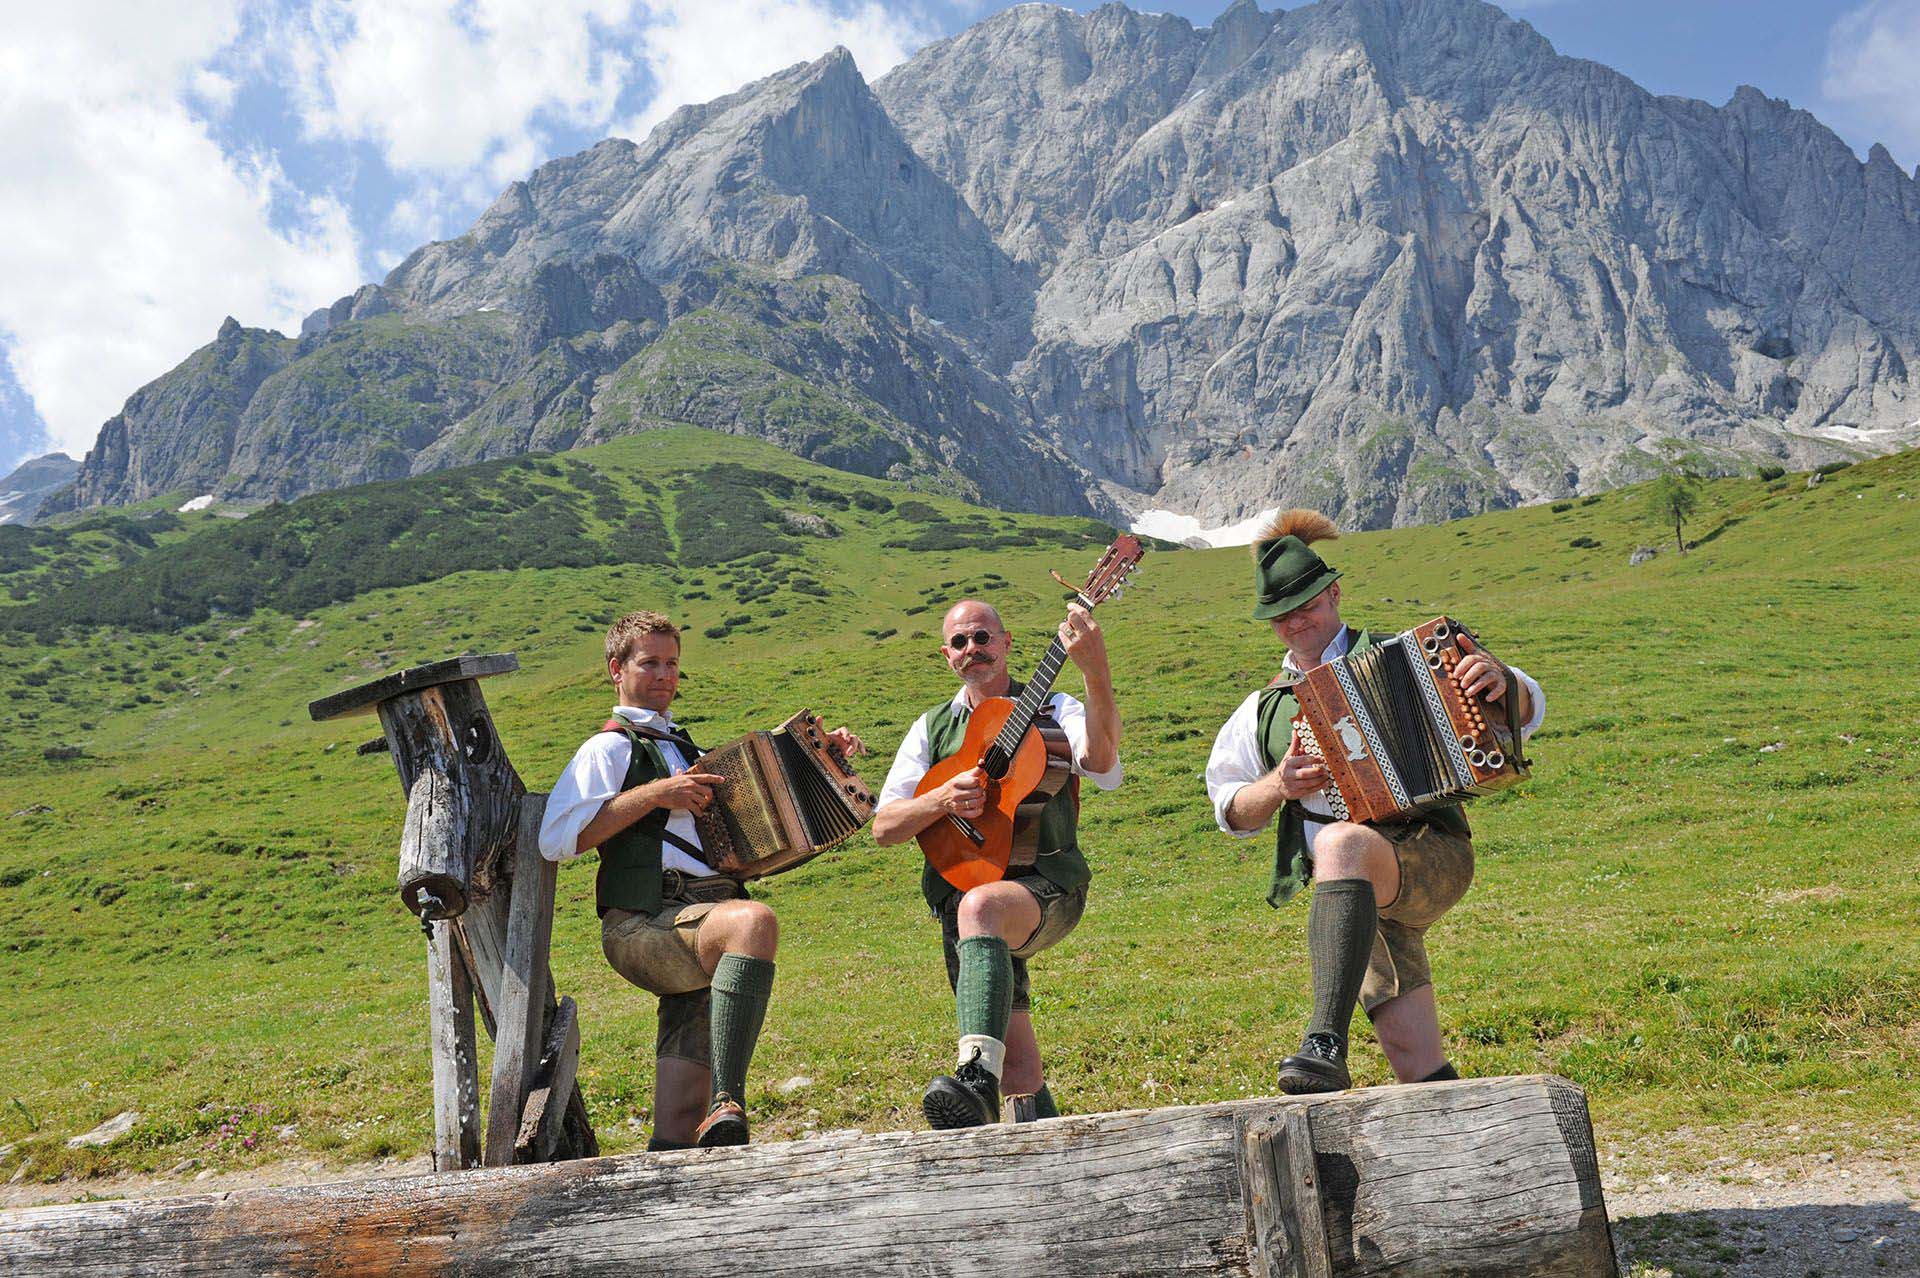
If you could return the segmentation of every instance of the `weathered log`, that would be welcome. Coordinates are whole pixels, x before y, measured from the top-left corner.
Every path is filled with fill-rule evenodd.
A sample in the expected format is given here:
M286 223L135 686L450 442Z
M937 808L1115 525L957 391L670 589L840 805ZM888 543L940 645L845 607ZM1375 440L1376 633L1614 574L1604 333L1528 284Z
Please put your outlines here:
M398 886L408 908L426 920L455 917L465 909L469 894L489 883L497 856L512 842L512 817L524 788L499 740L476 679L517 669L517 659L511 654L462 657L403 670L308 704L315 721L376 710L409 803L407 834L402 843Z
M735 1149L637 1156L145 1202L92 1202L0 1215L0 1259L24 1272L52 1275L348 1274L813 1275L1259 1275L1617 1278L1583 1096L1565 1079L1531 1076L1068 1118L951 1132L854 1136ZM1285 1205L1318 1213L1326 1251L1317 1270L1287 1242L1280 1184L1310 1175L1319 1207L1290 1191ZM1303 1248L1313 1232L1294 1227Z

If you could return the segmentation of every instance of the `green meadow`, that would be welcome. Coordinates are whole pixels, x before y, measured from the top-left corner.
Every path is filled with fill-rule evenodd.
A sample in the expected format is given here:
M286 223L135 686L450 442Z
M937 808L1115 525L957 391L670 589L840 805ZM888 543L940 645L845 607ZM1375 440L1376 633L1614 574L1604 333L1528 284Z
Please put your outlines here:
M810 465L750 440L678 430L268 508L241 521L197 514L146 533L119 517L1 539L0 778L0 1176L37 1178L314 1156L342 1162L426 1149L431 1135L423 939L394 891L402 795L371 718L312 724L305 703L386 671L463 652L516 651L522 670L482 685L512 759L531 789L544 789L609 706L599 652L606 623L634 606L664 609L686 625L681 716L709 741L772 724L805 704L866 737L875 786L910 721L953 686L934 650L944 604L966 594L994 601L1015 633L1015 668L1036 662L1062 607L1047 569L1083 576L1109 534L1093 522L1009 515ZM1465 1074L1557 1071L1587 1088L1602 1146L1633 1167L1697 1165L1736 1149L1763 1156L1910 1144L1920 1108L1920 803L1920 453L1855 464L1808 489L1805 475L1707 482L1680 556L1637 489L1335 542L1350 621L1394 629L1448 611L1544 684L1549 705L1531 782L1472 805L1479 868L1472 892L1430 936L1449 1051ZM1125 785L1087 797L1081 827L1096 877L1085 922L1034 965L1036 1015L1053 1089L1070 1112L1265 1095L1308 1010L1303 901L1275 911L1263 901L1273 842L1217 832L1199 776L1217 726L1278 667L1278 643L1248 613L1246 551L1156 548L1123 598L1102 609L1125 721ZM865 836L755 890L782 919L778 986L752 1077L757 1139L917 1126L920 1086L951 1062L952 1008L912 848L879 849ZM562 867L552 966L583 1012L582 1088L606 1151L639 1149L649 1124L654 1001L614 977L599 954L590 858ZM142 1119L113 1145L69 1151L65 1139L129 1108ZM1385 1060L1361 1033L1357 1081L1386 1084Z

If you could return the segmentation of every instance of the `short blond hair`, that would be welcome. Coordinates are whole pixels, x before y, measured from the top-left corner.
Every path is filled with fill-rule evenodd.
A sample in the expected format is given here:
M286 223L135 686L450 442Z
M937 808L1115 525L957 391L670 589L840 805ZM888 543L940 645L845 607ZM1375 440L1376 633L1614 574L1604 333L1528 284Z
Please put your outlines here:
M605 652L608 662L624 663L632 651L634 644L640 637L650 634L669 634L679 643L680 629L663 615L653 611L641 610L627 614L615 622L606 635Z

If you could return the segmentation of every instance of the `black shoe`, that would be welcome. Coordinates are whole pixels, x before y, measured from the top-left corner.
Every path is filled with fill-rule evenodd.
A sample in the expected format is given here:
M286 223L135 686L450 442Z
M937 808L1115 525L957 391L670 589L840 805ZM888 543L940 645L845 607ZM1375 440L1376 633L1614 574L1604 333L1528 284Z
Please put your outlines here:
M1327 1033L1309 1033L1304 1038L1298 1053L1283 1060L1278 1070L1278 1087L1285 1094L1311 1094L1347 1090L1353 1085L1345 1059L1346 1045L1339 1036Z
M937 1076L929 1084L923 1096L923 1112L930 1126L937 1130L957 1129L999 1123L1001 1115L1000 1081L978 1063L979 1053L976 1048L974 1058L959 1066L952 1076Z

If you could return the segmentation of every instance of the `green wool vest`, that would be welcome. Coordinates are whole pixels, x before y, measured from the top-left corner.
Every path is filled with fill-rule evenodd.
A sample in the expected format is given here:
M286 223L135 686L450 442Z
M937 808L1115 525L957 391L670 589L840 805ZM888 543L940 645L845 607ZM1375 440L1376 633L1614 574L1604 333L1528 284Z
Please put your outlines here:
M1308 855L1305 810L1298 801L1287 801L1278 814L1275 861L1267 900L1277 908L1304 886L1312 876L1312 865ZM1285 686L1269 686L1259 692L1257 727L1263 768L1271 771L1286 755L1291 744L1293 719L1299 712L1298 701ZM1427 821L1461 837L1470 837L1470 827L1460 805L1452 804L1411 819ZM1356 632L1348 651L1355 654L1373 646L1376 642L1368 631Z
M600 916L615 908L641 914L655 913L662 907L662 837L672 813L661 807L603 842L599 849L599 866L596 882L596 907ZM670 774L658 743L633 731L623 731L634 749L622 787L624 791Z
M1046 804L1038 818L1038 841L1034 871L1068 892L1086 885L1092 874L1077 844L1078 801L1075 786L1067 785ZM955 709L949 701L928 710L922 718L935 762L951 756L961 746L971 711L966 708ZM923 865L922 893L935 914L956 890L942 878L929 862ZM1007 695L1017 700L1024 685L1013 681Z

